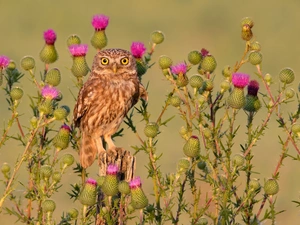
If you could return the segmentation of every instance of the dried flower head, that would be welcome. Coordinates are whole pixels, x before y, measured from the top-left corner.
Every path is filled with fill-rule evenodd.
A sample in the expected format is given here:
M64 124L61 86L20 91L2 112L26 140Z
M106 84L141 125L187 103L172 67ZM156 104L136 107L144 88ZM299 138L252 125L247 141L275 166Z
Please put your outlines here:
M109 17L102 14L97 15L93 16L92 23L92 24L96 31L97 30L105 30L108 25L109 21Z
M132 55L136 58L142 58L142 57L146 51L146 49L145 45L141 42L133 42L131 46L131 51Z
M171 71L172 73L177 75L181 73L181 74L185 74L187 71L187 65L184 63L179 63L173 66L171 66Z
M251 80L248 85L248 95L257 96L257 95L259 88L259 83L255 80Z
M86 184L90 184L94 186L97 186L97 181L91 178L89 178L86 180Z
M49 99L53 100L51 99L55 99L59 96L59 92L55 87L51 87L47 85L45 86L44 86L41 92L42 96L45 98Z
M141 181L140 177L137 177L133 179L129 182L129 185L130 189L134 189L140 187L141 187Z
M44 32L44 39L46 43L46 44L51 45L53 45L55 43L57 36L56 38L56 34L54 30L50 29L48 29L48 30Z
M236 73L232 74L232 82L235 87L239 88L243 88L248 85L249 81L249 77L251 77L247 74L239 73Z
M210 55L208 50L204 48L202 48L201 51L201 55L204 57Z
M118 173L118 169L119 170L117 165L111 164L109 165L108 165L106 173L108 174L106 175L116 175Z
M85 56L88 50L88 45L86 44L77 44L69 46L69 50L70 52L74 57L79 56Z
M0 58L0 69L2 69L6 68L9 64L10 60L7 56L1 55Z

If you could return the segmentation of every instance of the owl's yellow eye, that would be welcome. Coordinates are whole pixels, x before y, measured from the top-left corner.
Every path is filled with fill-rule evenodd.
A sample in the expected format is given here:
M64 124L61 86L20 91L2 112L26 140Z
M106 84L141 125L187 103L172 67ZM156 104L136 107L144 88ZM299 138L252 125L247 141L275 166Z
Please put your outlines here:
M107 65L109 63L109 59L105 57L101 58L101 64L103 65Z
M121 64L123 65L127 65L129 62L129 58L127 57L125 57L121 59Z

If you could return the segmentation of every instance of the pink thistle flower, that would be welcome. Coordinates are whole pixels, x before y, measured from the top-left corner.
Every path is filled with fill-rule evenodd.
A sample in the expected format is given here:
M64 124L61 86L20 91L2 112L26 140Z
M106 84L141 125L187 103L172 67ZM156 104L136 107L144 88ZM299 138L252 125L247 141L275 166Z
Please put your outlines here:
M259 83L255 80L251 80L249 83L247 89L248 87L248 95L257 96L257 95L259 88Z
M55 31L51 29L48 29L48 30L44 32L44 39L46 43L46 44L51 45L53 45L55 42L57 37Z
M146 51L146 49L145 45L141 42L132 42L131 48L131 52L134 57L137 58L142 58L142 57Z
M51 87L47 85L45 86L44 86L41 92L42 96L47 99L51 99L49 100L55 99L59 96L59 92L55 87Z
M202 48L201 51L201 55L204 57L210 55L208 50L207 50L204 48Z
M97 186L97 184L96 180L92 179L93 178L89 178L86 180L86 184L90 184L94 186Z
M0 69L2 69L6 68L9 64L10 60L7 56L1 55L0 58Z
M108 174L106 175L116 175L117 174L119 170L117 165L111 164L109 165L108 165L106 173Z
M141 181L140 177L137 177L133 179L129 182L129 185L130 189L133 189L141 187Z
M179 63L179 64L172 66L171 67L171 72L174 74L179 75L181 72L181 74L185 74L187 71L187 65L184 63Z
M105 30L108 25L109 21L109 17L102 14L98 15L94 15L92 20L92 24L96 31L97 30Z
M239 88L243 88L248 85L249 81L249 77L251 77L247 74L239 73L236 73L232 74L232 82L235 87Z
M79 56L85 56L88 50L88 45L86 44L77 44L69 46L69 50L70 52L74 57Z
M65 130L67 130L69 133L71 130L71 129L67 124L63 124L65 125L62 125L60 129Z

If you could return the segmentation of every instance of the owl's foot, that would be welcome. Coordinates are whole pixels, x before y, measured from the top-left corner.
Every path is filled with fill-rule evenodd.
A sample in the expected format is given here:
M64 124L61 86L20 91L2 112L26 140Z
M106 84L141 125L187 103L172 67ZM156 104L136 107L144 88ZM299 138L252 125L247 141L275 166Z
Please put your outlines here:
M111 138L111 135L104 135L104 139L107 144L107 150L115 150L116 148L116 147Z
M102 139L103 138L95 138L97 149L98 150L98 154L100 154L104 152L105 152L105 150L103 146Z

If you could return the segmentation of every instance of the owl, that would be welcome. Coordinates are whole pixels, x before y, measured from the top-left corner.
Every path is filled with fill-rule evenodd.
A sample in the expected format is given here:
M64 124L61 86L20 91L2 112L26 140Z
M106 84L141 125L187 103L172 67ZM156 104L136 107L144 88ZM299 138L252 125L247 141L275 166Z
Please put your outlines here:
M89 167L94 161L98 152L98 155L105 150L102 142L103 138L107 144L107 150L116 148L111 137L118 129L128 111L138 102L140 97L147 101L148 96L146 91L139 79L137 75L136 60L129 51L121 49L107 49L98 52L94 58L91 74L79 92L76 104L73 113L73 120L75 127L79 127L81 133L80 156L80 163L83 168Z

